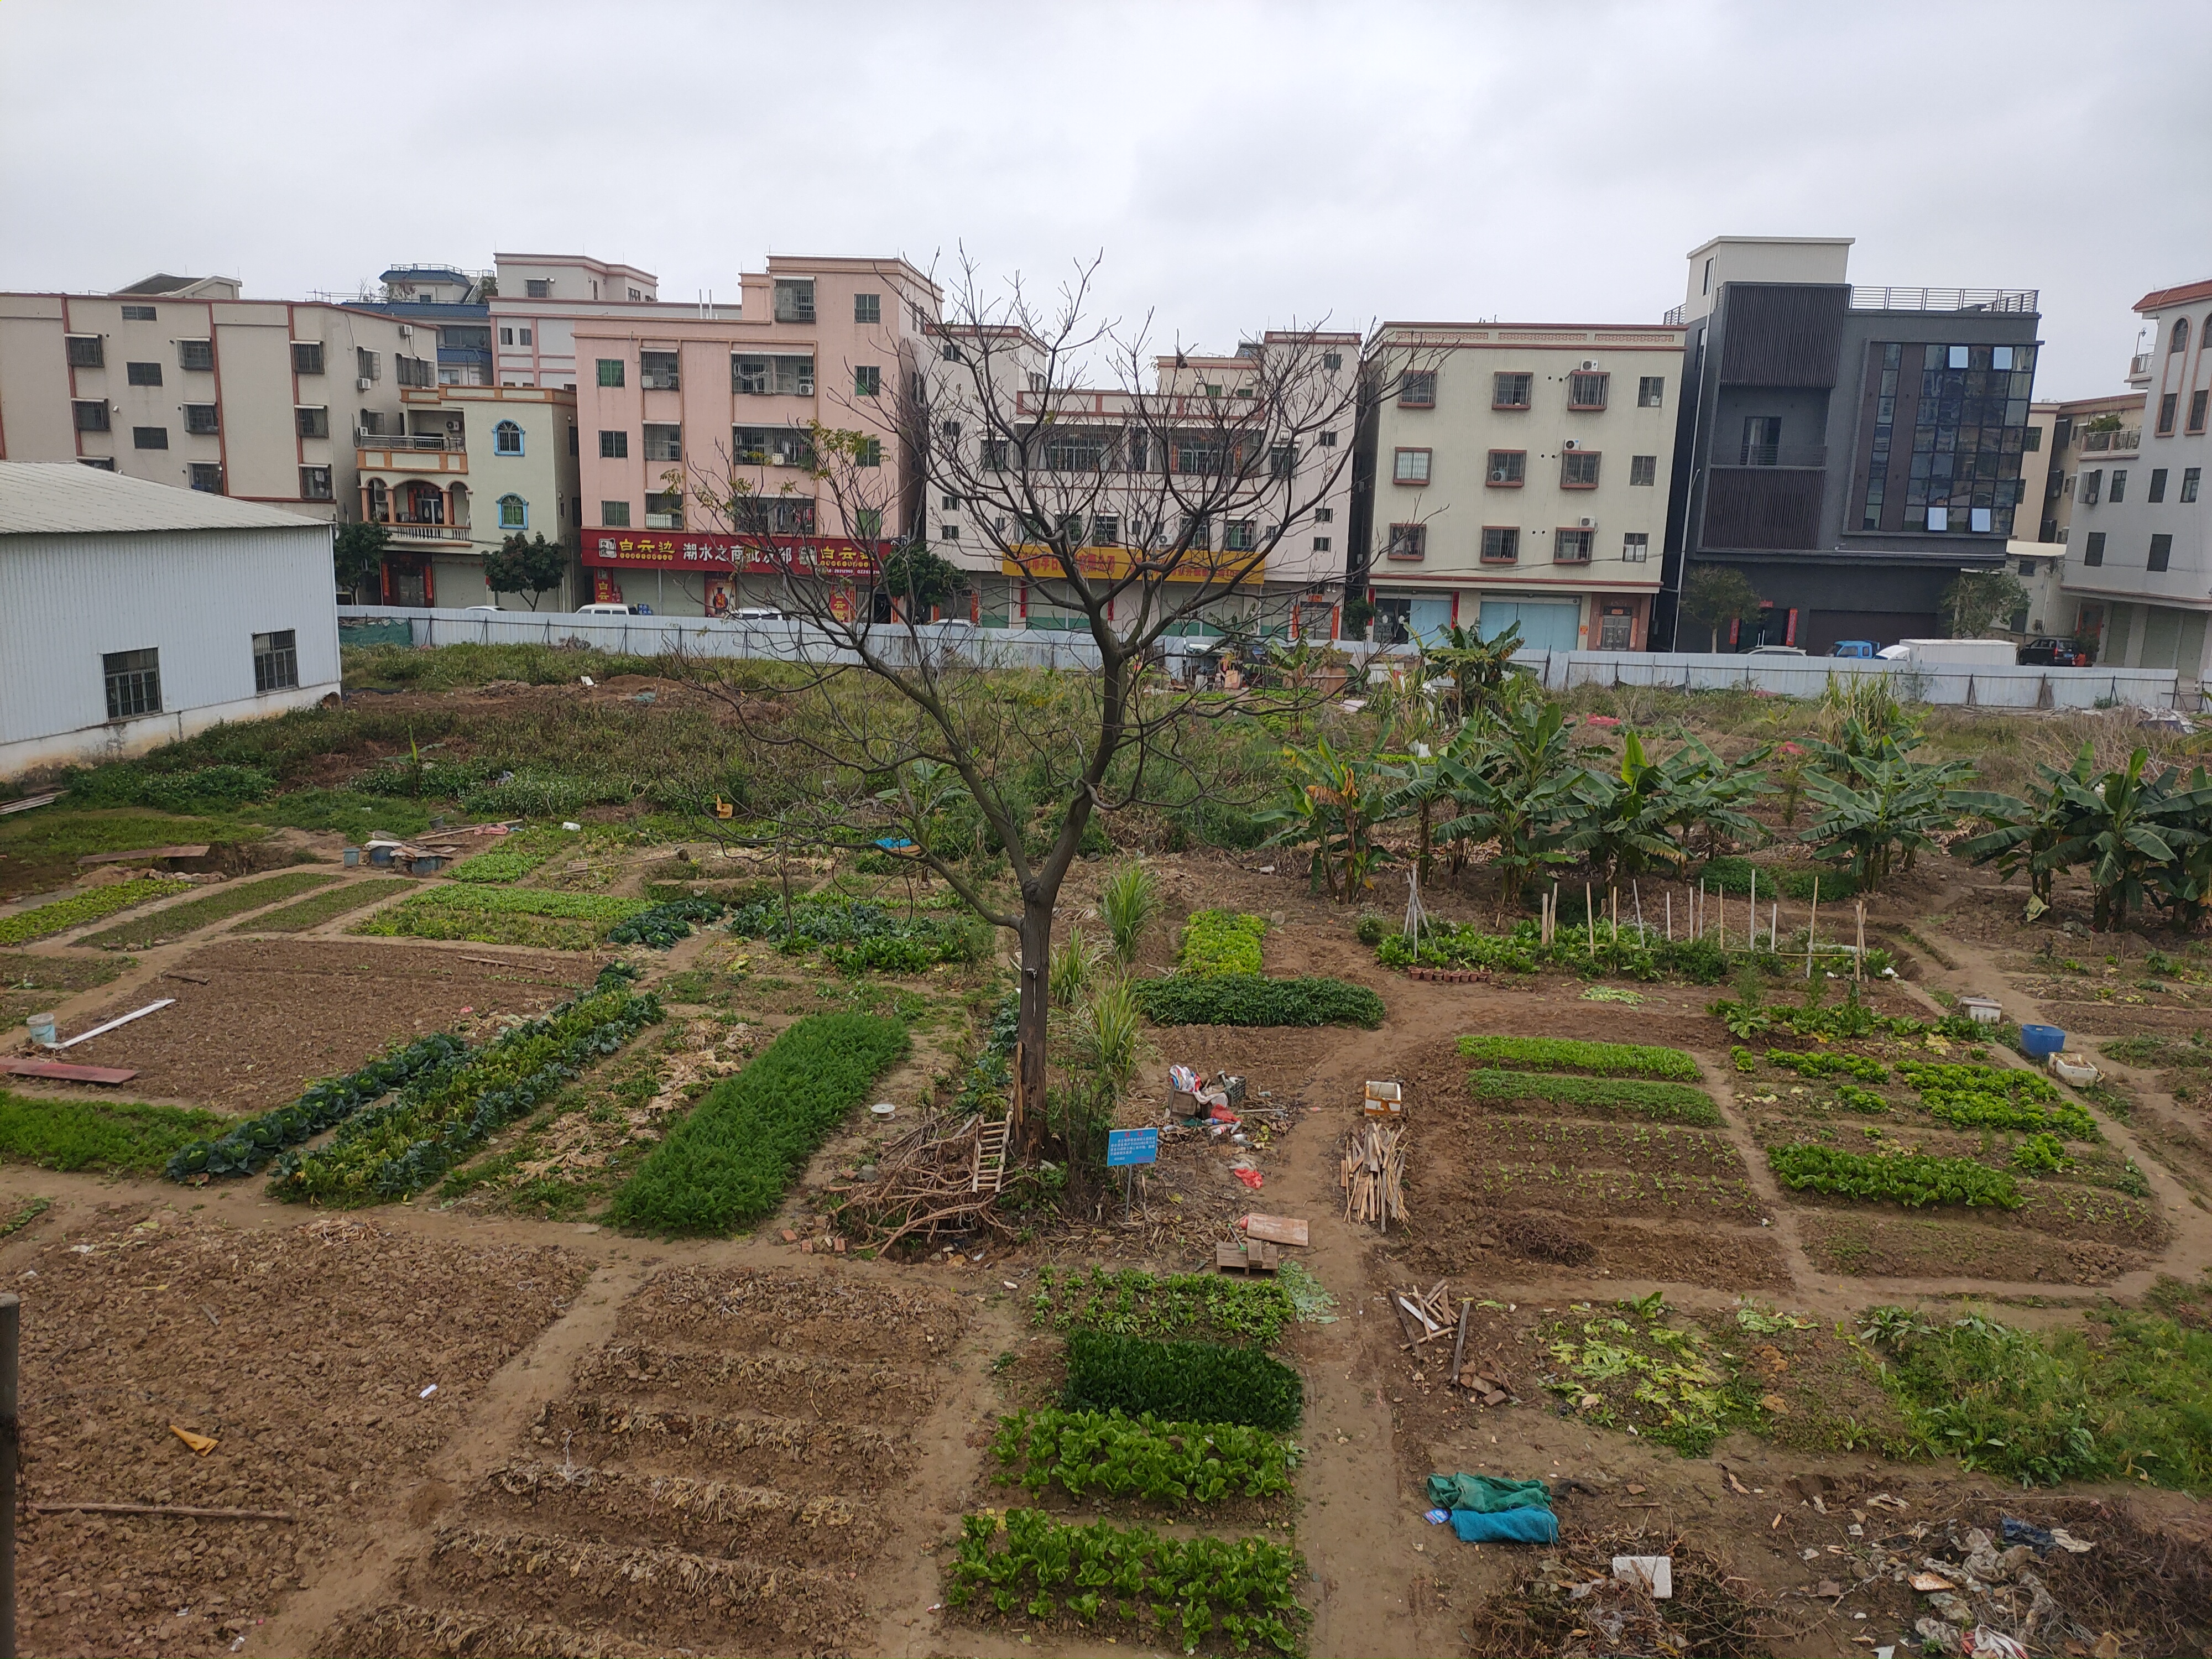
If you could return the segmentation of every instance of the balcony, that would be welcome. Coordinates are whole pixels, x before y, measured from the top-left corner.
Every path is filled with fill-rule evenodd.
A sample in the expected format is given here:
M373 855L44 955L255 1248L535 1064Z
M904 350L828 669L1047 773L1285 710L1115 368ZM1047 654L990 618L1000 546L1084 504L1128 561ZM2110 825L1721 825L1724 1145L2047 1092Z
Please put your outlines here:
M1851 309L1911 312L1994 313L2033 314L2039 311L2039 290L1851 286Z
M467 473L465 433L376 433L356 429L356 466L363 471L415 473Z
M2151 377L2151 355L2147 353L2138 353L2131 356L2130 368L2126 377L2131 384L2148 384Z
M441 543L465 546L471 544L470 526L466 524L451 525L396 521L385 526L395 541Z
M2141 428L2114 430L2095 430L2078 433L2079 447L2084 452L2096 453L2133 453L2140 449Z

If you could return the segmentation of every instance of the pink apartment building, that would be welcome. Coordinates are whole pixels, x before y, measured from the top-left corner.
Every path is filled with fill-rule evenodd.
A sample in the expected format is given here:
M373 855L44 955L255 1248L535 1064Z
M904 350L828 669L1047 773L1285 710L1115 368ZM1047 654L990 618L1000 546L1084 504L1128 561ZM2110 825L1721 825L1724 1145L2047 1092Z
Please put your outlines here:
M767 271L743 276L741 302L699 313L666 304L573 318L581 560L595 599L649 604L657 613L696 616L778 601L778 582L764 565L750 569L732 528L701 504L741 477L758 496L768 529L819 541L824 568L836 568L842 553L858 575L870 562L860 544L902 534L921 522L922 478L918 459L901 453L895 402L912 383L940 296L929 278L902 259L770 257ZM874 459L889 472L880 498L897 502L900 523L848 523L807 471L809 422L875 436Z

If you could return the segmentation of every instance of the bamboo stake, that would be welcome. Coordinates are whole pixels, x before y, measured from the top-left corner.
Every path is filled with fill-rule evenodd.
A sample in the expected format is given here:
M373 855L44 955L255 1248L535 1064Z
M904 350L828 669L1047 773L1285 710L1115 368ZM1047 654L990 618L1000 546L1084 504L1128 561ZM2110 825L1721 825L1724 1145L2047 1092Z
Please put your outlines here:
M1640 884L1632 881L1632 894L1634 905L1634 919L1638 933L1639 947L1645 943L1645 928L1640 906Z
M1863 899L1855 902L1856 926L1856 949L1853 976L1855 984L1863 982L1864 948L1864 903Z
M1671 908L1671 890L1664 894L1666 939L1670 945L1673 941Z
M1805 976L1809 981L1813 972L1814 947L1817 927L1817 915L1819 898L1819 881L1816 874L1814 879L1812 899L1808 921L1808 934L1806 959Z
M1594 899L1591 884L1586 882L1585 890L1586 904L1586 918L1589 950L1594 957L1595 949Z
M1771 903L1769 949L1778 954L1778 901Z

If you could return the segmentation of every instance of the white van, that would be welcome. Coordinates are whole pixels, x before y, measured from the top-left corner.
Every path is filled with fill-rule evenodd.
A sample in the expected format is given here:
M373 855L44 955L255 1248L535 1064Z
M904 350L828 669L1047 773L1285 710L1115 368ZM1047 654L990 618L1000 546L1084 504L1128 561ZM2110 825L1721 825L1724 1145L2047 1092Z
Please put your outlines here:
M575 615L626 615L641 614L635 607L626 604L600 602L587 604L578 607Z

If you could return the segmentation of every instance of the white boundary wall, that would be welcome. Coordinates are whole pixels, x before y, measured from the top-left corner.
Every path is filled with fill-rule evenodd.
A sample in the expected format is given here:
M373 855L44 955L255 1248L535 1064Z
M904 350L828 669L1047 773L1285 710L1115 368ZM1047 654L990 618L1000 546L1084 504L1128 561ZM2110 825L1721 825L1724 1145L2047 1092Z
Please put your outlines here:
M1522 651L1516 659L1553 691L1585 684L1702 690L1746 689L1805 698L1819 698L1831 677L1890 674L1901 696L1930 702L2016 708L2087 708L2106 701L2158 710L2174 708L2179 676L2172 670L1995 666L1915 669L1881 660L1696 653ZM469 643L574 643L626 655L673 654L821 661L838 659L819 631L797 621L340 606L341 621L406 623L416 647ZM940 623L915 630L924 647L994 666L1073 670L1096 667L1097 653L1086 635L1051 630L985 629ZM1356 662L1413 655L1411 647L1351 644L1342 647ZM898 659L908 650L904 626L886 623L880 633L884 655Z

